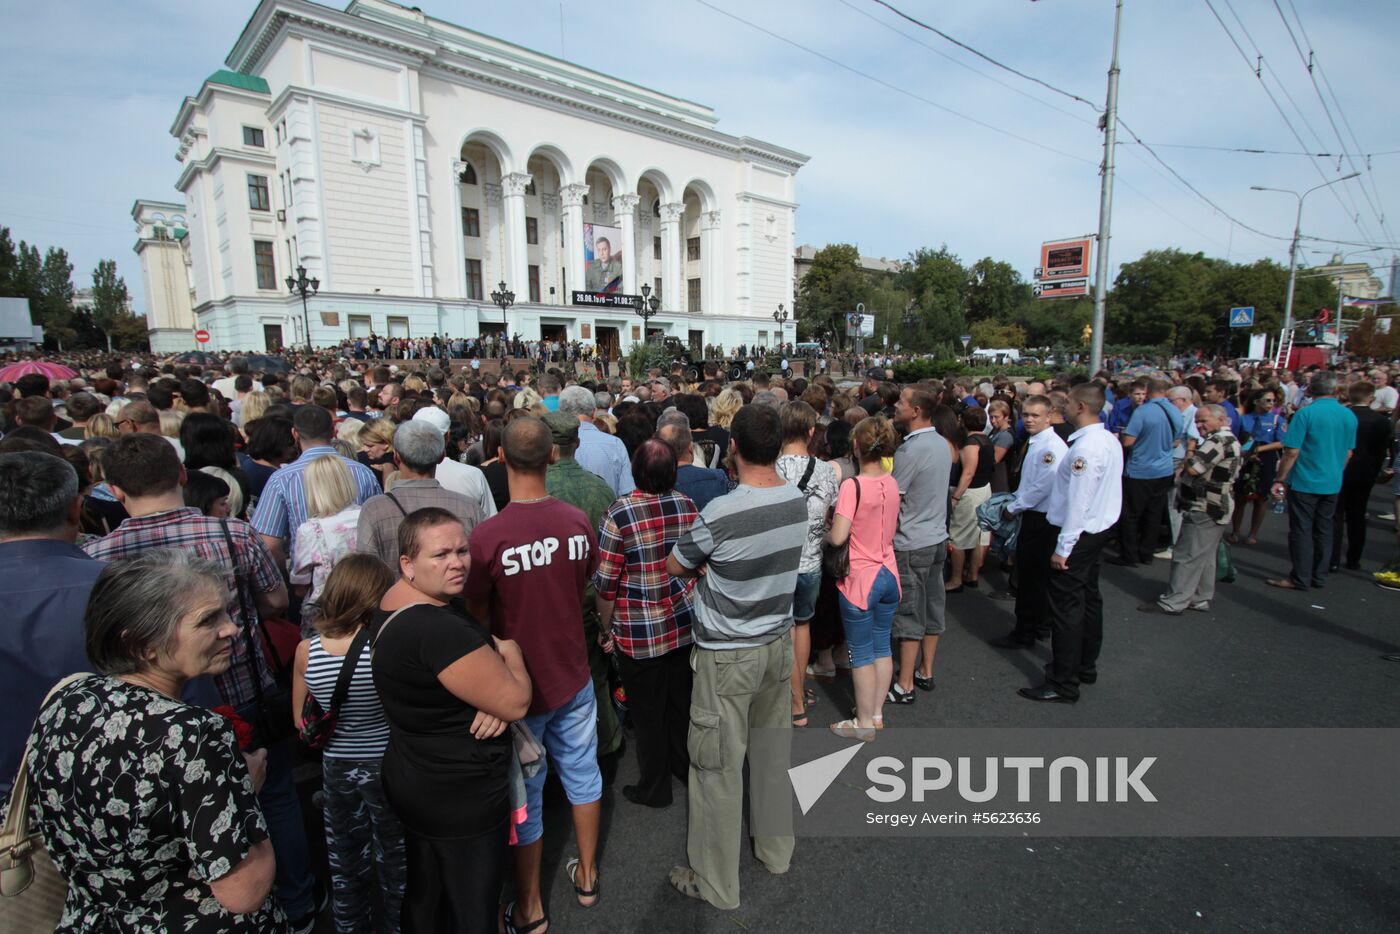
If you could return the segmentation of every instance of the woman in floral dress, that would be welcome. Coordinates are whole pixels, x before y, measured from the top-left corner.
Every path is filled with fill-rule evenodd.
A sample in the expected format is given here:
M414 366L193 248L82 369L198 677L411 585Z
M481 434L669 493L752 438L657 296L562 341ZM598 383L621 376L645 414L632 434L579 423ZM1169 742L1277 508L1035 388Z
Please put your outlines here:
M85 621L88 655L101 675L76 681L55 694L38 718L26 756L35 814L49 853L70 886L58 931L205 932L282 932L286 920L269 896L276 864L256 794L266 773L266 752L240 753L231 722L219 714L179 701L182 686L191 678L226 670L237 628L228 615L229 594L222 569L175 549L156 549L106 567L94 585Z

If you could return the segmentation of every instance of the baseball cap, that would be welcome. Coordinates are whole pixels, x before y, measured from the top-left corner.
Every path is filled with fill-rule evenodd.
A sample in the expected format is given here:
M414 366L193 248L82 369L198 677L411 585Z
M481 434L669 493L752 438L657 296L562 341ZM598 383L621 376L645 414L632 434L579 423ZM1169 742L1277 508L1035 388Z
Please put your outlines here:
M565 445L575 443L578 437L579 423L577 417L567 414L556 412L550 412L541 417L550 430L553 443L557 445Z
M450 430L450 418L447 412L434 406L421 409L414 413L412 420L426 422L432 425L445 434Z
M887 379L886 371L882 368L871 368L866 372L866 377L872 380L883 381Z

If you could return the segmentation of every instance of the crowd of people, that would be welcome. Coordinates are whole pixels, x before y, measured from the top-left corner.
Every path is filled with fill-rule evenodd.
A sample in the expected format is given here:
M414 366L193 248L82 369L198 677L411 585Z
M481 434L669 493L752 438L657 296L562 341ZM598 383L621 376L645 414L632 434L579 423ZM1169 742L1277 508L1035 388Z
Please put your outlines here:
M238 356L216 366L92 362L67 382L34 373L0 389L0 584L8 611L0 647L0 783L7 793L23 771L41 836L68 889L61 930L311 931L329 894L336 931L548 931L542 864L545 781L553 772L567 800L574 852L564 867L581 908L605 899L601 803L631 735L638 778L620 791L633 806L659 809L687 799L687 849L667 876L677 893L725 909L739 906L746 754L753 730L815 728L821 706L812 683L849 678L852 705L825 718L838 736L876 742L888 712L930 697L946 619L1002 569L1016 624L991 644L1013 652L1049 638L1053 657L1041 682L1018 689L1030 701L1074 704L1097 678L1104 631L1100 568L1171 561L1165 593L1137 609L1166 615L1211 609L1223 553L1253 546L1271 512L1287 512L1290 564L1269 585L1306 591L1363 562L1369 497L1377 482L1393 482L1398 407L1391 366L1275 372L1271 367L1063 376L1045 382L963 378L898 385L881 366L855 381L754 375L739 382L666 373L582 380L562 369L504 374L492 383L428 355L391 364L361 359L356 353L305 357L290 375L255 372ZM314 873L294 766L318 759L328 885ZM753 854L773 874L788 871L793 838L754 836ZM750 758L749 783L785 782L767 759Z

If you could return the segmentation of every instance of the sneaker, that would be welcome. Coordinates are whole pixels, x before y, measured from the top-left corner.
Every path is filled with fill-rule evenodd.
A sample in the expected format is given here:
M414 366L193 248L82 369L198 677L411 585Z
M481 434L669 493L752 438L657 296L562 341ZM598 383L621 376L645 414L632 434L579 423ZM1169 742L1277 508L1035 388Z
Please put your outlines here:
M906 692L902 690L898 684L892 684L887 694L886 703L898 705L909 705L915 702L916 696L913 691Z
M1202 612L1208 612L1210 609L1210 605L1208 601L1202 601L1188 604L1188 610Z
M1172 559L1173 555L1173 551L1172 548L1167 548L1157 552L1154 552L1153 557L1157 559L1168 560Z

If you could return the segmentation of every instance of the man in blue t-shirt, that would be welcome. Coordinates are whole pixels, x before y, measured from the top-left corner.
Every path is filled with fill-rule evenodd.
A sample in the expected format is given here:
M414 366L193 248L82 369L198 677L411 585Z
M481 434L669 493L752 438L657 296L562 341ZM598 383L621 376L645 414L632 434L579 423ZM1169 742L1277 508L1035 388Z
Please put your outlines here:
M1332 524L1345 468L1355 448L1358 422L1356 416L1336 399L1337 374L1320 370L1312 376L1307 391L1311 403L1297 410L1285 434L1283 455L1270 493L1275 496L1287 495L1289 524L1288 547L1292 567L1288 577L1265 580L1269 585L1285 589L1303 590L1324 586L1332 544Z
M1162 378L1149 381L1149 400L1135 409L1119 436L1126 451L1123 487L1123 506L1118 528L1119 555L1105 560L1112 564L1130 567L1150 563L1157 546L1157 538L1169 495L1174 485L1175 469L1172 453L1174 443L1183 430L1183 414L1166 398L1172 384Z

